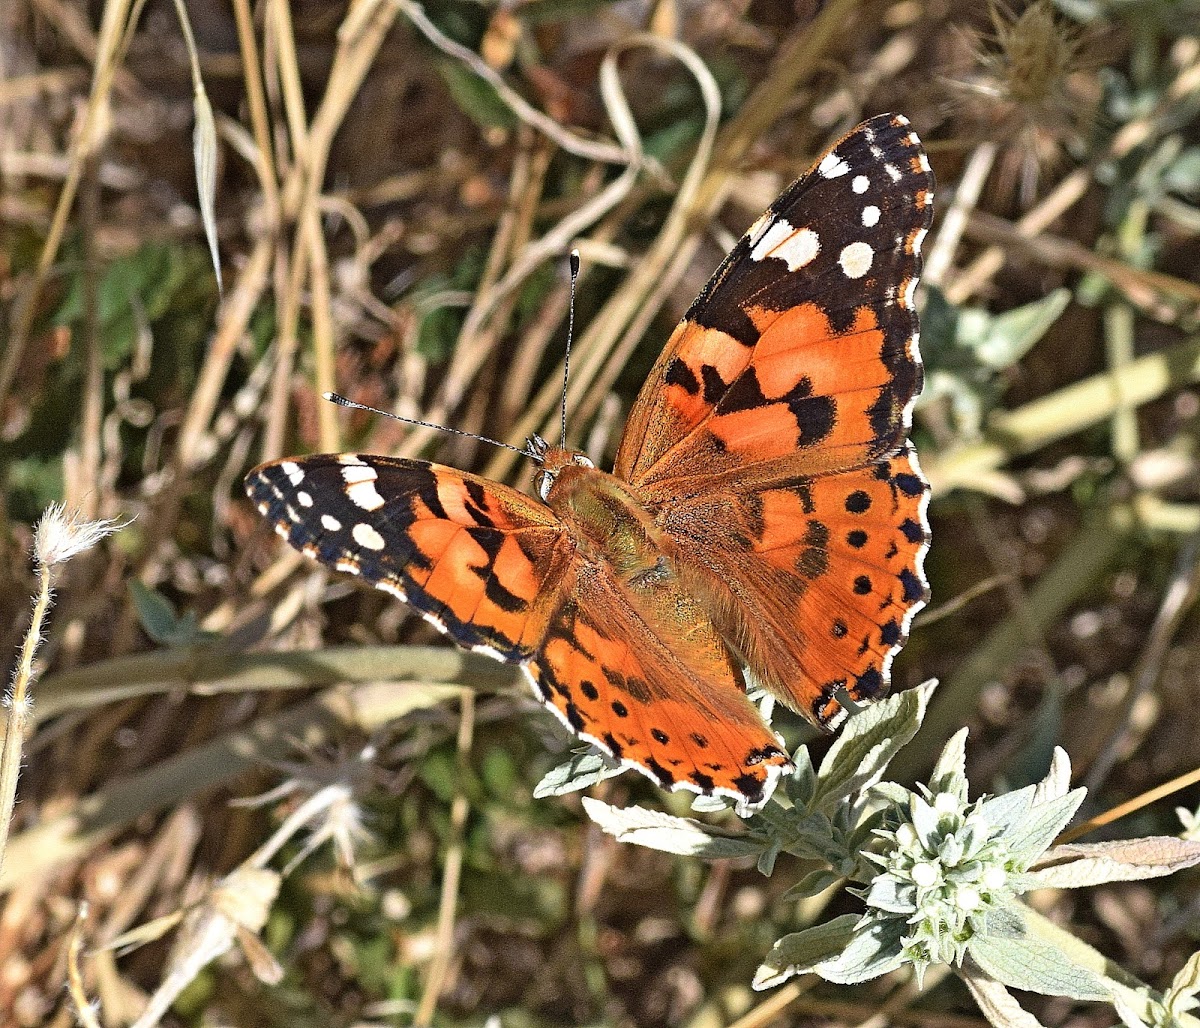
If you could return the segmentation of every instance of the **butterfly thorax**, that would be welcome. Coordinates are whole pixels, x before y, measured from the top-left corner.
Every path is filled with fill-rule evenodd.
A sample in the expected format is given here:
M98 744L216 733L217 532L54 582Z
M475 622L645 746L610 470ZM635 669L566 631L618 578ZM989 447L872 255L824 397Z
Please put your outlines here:
M670 545L629 485L616 477L577 461L580 455L560 450L567 457L560 464L557 460L544 472L554 477L545 494L545 500L567 527L584 557L607 563L622 580L665 573Z

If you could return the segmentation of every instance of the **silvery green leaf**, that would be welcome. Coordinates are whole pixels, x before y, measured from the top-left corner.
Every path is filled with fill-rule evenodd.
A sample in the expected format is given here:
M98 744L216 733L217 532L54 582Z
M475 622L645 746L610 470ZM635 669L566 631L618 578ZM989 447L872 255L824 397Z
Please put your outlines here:
M801 746L792 757L796 769L784 782L786 794L794 806L801 811L807 810L810 804L816 788L816 776L807 746Z
M874 878L864 899L868 905L877 909L897 914L913 914L916 910L916 887L910 882L903 882L888 874L882 874Z
M988 824L1006 833L1014 825L1020 822L1028 816L1036 786L1030 785L1014 792L990 798L980 804L979 813Z
M698 856L708 859L740 857L760 854L766 847L766 841L761 837L744 834L735 835L703 823L637 807L617 808L590 797L581 800L589 817L603 830L621 841L680 855Z
M923 847L931 851L934 846L934 841L939 831L940 815L923 797L917 794L912 794L909 805L911 823Z
M1169 836L1159 836L1091 844L1068 844L1050 849L1021 880L1028 883L1026 888L1074 888L1114 881L1128 881L1160 877L1200 864L1200 843Z
M980 362L994 370L1002 370L1015 364L1049 329L1069 304L1072 295L1070 289L1058 288L1040 299L992 318L985 337L975 347L975 353Z
M202 82L196 77L193 101L195 123L193 137L194 157L200 213L219 290L223 287L215 215L216 172L217 160L217 135L213 111Z
M869 792L870 798L879 803L884 807L888 805L897 807L904 811L908 810L911 795L911 791L903 786L889 781L881 781L871 786Z
M905 962L900 941L909 929L901 918L874 918L869 916L861 919L854 931L851 940L836 957L821 961L812 967L813 971L828 981L840 984L855 984L876 978L901 966Z
M971 940L968 950L971 957L987 975L1007 986L1046 995L1064 996L1080 1000L1109 1000L1111 994L1096 974L1069 961L1061 950L1041 940L1029 937L1019 939L980 934Z
M809 873L787 891L782 898L785 902L807 898L818 895L842 881L843 877L831 868L820 868Z
M534 789L533 798L543 798L576 792L623 773L625 768L594 748L576 751L569 760L558 765L546 774Z
M776 861L781 850L780 844L778 840L772 839L768 847L760 853L757 863L757 870L766 877L770 877L773 872Z
M1050 768L1045 778L1036 785L1033 802L1035 806L1058 798L1067 794L1070 786L1071 768L1069 756L1062 748L1055 746Z
M964 727L954 734L946 744L933 769L929 779L929 786L934 793L945 792L954 793L961 801L966 802L968 784L966 775L965 747L969 729Z
M756 973L753 982L753 988L759 990L779 985L795 974L808 972L823 960L835 957L851 942L855 927L861 919L856 915L846 914L799 932L787 935L777 941Z
M1019 907L1010 905L995 908L987 911L984 921L984 930L989 936L1002 938L1017 939L1024 939L1028 935L1024 918Z
M821 764L812 806L831 811L842 799L877 782L896 753L915 735L923 720L929 699L938 683L931 681L863 708L849 719Z
M1054 840L1073 816L1086 795L1086 789L1080 788L1049 802L1032 806L1027 816L1011 826L1004 834L1003 838L1011 854L1020 861L1021 866L1027 866L1039 857Z
M850 851L857 854L868 847L873 840L875 831L881 827L884 819L884 811L880 809L874 809L858 815L854 828L847 838L847 846Z
M969 959L956 972L961 980L966 984L980 1010L991 1024L999 1028L1045 1028L1036 1018L1021 1007L1005 986L979 971Z

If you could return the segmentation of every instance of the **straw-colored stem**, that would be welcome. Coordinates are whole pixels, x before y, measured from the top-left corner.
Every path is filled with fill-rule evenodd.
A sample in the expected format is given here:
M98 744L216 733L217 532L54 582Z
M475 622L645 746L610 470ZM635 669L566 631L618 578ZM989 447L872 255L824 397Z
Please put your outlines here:
M464 785L474 729L474 695L465 690L462 696L461 716L457 741L458 781L450 812L450 832L443 876L434 956L424 992L414 1018L414 1025L423 1026L431 1024L452 958L454 926L463 859L464 836L469 804Z
M33 663L39 645L43 637L43 627L46 616L52 604L51 573L49 566L38 565L39 591L34 603L30 626L23 643L20 659L7 701L8 715L6 721L3 746L0 750L0 872L3 868L11 819L14 807L24 741L31 722L29 689L33 679Z

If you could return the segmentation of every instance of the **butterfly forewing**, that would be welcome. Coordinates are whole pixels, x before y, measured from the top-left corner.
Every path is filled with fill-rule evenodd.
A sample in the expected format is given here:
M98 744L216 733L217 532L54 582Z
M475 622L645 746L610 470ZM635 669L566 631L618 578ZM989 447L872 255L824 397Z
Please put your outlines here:
M615 474L660 495L701 484L705 478L755 464L778 465L781 473L811 474L852 468L897 451L909 428L911 404L922 384L913 293L919 271L921 242L932 218L932 176L924 151L905 119L887 114L867 121L841 140L769 208L735 246L671 337L635 404L617 457Z
M549 610L554 606L571 548L556 517L546 506L511 488L437 464L377 456L344 454L297 458L260 465L246 477L246 491L289 544L329 567L356 575L407 602L459 644L510 662L524 662L533 656L543 637Z

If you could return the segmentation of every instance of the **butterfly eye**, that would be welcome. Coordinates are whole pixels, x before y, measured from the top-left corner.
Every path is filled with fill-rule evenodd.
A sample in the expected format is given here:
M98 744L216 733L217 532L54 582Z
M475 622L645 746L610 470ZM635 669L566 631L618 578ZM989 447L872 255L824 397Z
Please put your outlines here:
M542 471L538 473L535 484L538 494L543 501L548 501L548 497L555 477L552 473L546 471Z
M573 457L573 462L578 465L587 468L594 469L595 467L594 463L586 456L582 454L575 454Z

